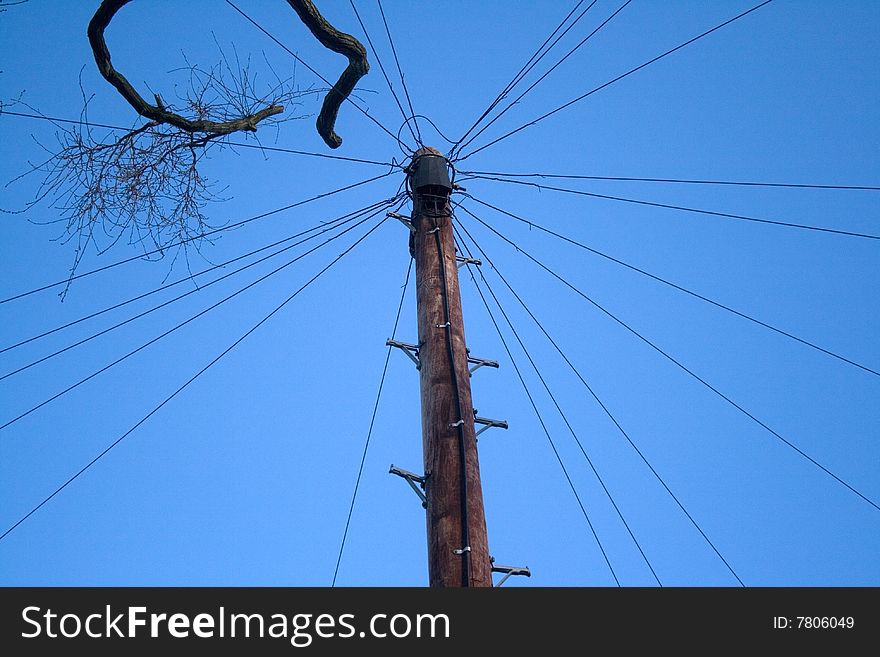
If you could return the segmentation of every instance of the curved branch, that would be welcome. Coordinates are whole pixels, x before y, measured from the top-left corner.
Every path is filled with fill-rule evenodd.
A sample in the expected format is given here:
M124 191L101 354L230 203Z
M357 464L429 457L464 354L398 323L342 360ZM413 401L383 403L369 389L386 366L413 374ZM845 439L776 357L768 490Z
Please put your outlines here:
M326 96L316 123L317 130L328 146L335 149L341 145L342 140L334 130L335 123L340 106L354 89L358 81L370 70L364 46L353 36L336 30L319 12L311 0L286 0L318 41L325 47L347 57L349 64Z
M269 105L253 114L246 115L230 121L218 122L206 120L190 120L166 109L157 93L156 98L157 105L153 105L144 100L124 76L113 67L109 50L104 38L104 32L118 11L132 0L103 0L88 26L88 37L98 69L102 75L140 115L152 121L171 125L188 133L208 133L216 135L223 135L241 131L256 131L258 123L264 119L284 112L283 106L275 104Z

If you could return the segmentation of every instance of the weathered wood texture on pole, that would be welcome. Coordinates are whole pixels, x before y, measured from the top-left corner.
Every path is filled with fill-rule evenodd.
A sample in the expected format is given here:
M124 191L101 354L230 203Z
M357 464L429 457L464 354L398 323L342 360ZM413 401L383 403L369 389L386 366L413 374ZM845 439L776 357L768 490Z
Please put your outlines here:
M439 587L492 586L491 571L474 425L474 416L452 225L448 203L442 202L425 212L418 191L414 190L412 249L416 267L417 300L423 445L426 478L428 554L430 585ZM424 154L441 155L437 150L424 148L415 153L414 164ZM448 331L453 354L450 360ZM467 485L462 486L462 474Z

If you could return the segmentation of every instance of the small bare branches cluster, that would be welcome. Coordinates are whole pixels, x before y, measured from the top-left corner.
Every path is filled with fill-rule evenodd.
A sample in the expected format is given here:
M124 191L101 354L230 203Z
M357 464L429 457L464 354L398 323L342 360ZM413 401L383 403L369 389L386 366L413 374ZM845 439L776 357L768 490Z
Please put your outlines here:
M46 199L62 215L52 222L64 224L63 242L75 241L75 257L69 276L73 277L90 244L100 253L121 240L144 247L145 253L164 256L168 249L177 248L176 254L199 246L200 239L219 226L210 226L204 211L207 204L222 197L199 167L214 148L235 148L231 138L239 133L246 139L260 129L301 117L284 111L307 95L328 90L295 88L292 76L283 80L265 63L274 78L268 84L258 83L249 58L243 63L234 49L231 59L220 49L221 61L208 69L186 62L185 67L172 72L189 79L182 89L175 88L171 103L153 91L153 102L146 100L114 65L104 35L116 14L133 0L102 0L88 26L87 35L98 72L139 115L139 124L128 130L89 124L87 113L89 102L85 94L82 120L71 128L56 121L58 143L55 148L45 148L50 157L41 164L33 164L29 173L42 173L42 181L30 207ZM349 58L348 67L328 92L317 121L318 131L329 146L336 149L342 142L333 129L339 107L369 68L364 47L357 39L335 29L318 11L311 0L287 0L289 4L322 45Z
M214 149L234 148L229 141L239 131L244 139L253 138L254 130L194 132L159 120L150 120L127 131L94 127L88 120L89 99L85 97L81 122L71 126L57 124L56 147L43 146L50 156L29 173L40 173L42 181L32 204L47 200L61 215L53 222L65 225L61 241L75 243L75 256L70 272L72 277L90 244L100 253L121 240L143 247L145 252L177 247L175 253L186 253L189 247L198 249L201 236L217 227L210 224L203 210L210 202L222 200L222 192L206 177L199 166ZM224 124L252 115L268 105L289 108L314 90L298 90L291 79L281 79L270 69L274 79L264 84L259 82L249 59L241 61L236 53L230 60L221 49L221 62L207 69L189 63L174 72L189 79L175 90L174 103L167 103L155 93L156 104L164 110L209 125ZM278 126L281 122L304 118L288 112L269 115L261 120L260 128Z
M101 253L122 239L150 250L192 238L209 229L202 210L207 203L217 198L208 180L200 173L198 165L206 155L213 140L210 135L198 137L169 126L152 121L130 131L104 131L92 127L85 121L70 128L61 126L56 134L58 143L48 159L34 168L43 178L33 205L47 198L60 215L53 223L64 223L63 243L75 240L75 254L71 272L72 276L90 243Z

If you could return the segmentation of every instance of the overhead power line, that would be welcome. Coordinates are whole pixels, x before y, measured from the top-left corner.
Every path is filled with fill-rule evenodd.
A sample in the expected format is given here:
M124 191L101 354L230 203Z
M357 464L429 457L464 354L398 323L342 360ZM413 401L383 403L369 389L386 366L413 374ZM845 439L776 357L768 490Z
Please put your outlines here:
M625 197L615 196L540 184L526 181L506 179L488 176L473 176L476 178L516 185L527 186L543 190L548 190L614 201L699 214L779 226L867 239L880 240L880 235L876 235L776 220L755 217L662 203Z
M370 210L360 210L352 216L344 220L335 220L318 232L291 244L285 246L265 256L222 275L200 286L187 291L100 331L17 368L0 376L0 381L15 375L99 337L133 322L189 296L198 293L211 286L286 252L323 234L356 220L358 216L362 216ZM387 203L382 205L382 209L387 208Z
M424 146L421 133L418 124L417 118L406 83L404 74L397 53L388 23L385 15L381 0L377 0L377 4L382 18L385 29L396 65L409 109L414 124L416 135L416 140L419 146Z
M509 283L488 255L480 248L480 252L495 272L566 363L593 398L658 481L716 555L741 586L745 584L726 559L661 476L647 458L630 437L621 424L557 343ZM465 212L474 216L471 211L466 208L462 207ZM462 226L463 231L467 232L466 227ZM642 553L646 561L647 557Z
M495 229L472 214L479 222L526 257L577 294L615 322L642 341L737 410L791 449L880 512L880 505L871 499L802 450L743 407L686 366L681 362L637 331L578 288Z
M498 114L470 138L466 143L461 146L461 151L465 148L482 134L487 129L511 109L522 101L522 99L557 68L582 47L596 34L604 27L633 0L626 0L622 5L591 32L547 71L541 76L516 98L507 105L507 107Z
M334 571L331 587L335 587L354 509L375 422L389 364L392 348L389 344L387 348L385 359L373 409L358 470L346 521ZM414 261L411 257L409 261L390 339L395 339Z
M6 347L0 348L0 354L48 336L70 327L120 308L145 298L187 282L195 282L195 279L206 274L285 243L295 239L334 225L338 225L345 220L386 203L388 200L360 209L329 222L322 222L313 227L236 257L180 278L176 280L102 309L88 314L54 328L22 340Z
M458 170L460 175L487 177L522 178L563 179L582 180L663 183L764 187L845 190L880 191L880 186L791 183L740 181L688 179L637 177L606 176L564 174L530 173L496 172L490 171L470 171Z
M570 488L592 535L617 586L622 586L619 579L582 500L564 463L546 424L527 384L487 301L478 282L469 267L471 278L486 309L492 323L514 369L533 410Z
M366 222L381 211L381 209L334 236L264 275L254 281L164 332L149 341L83 378L59 392L55 394L1 425L0 430L4 429L104 372L195 320L261 282L272 276Z
M86 272L72 275L64 279L35 288L0 300L0 304L6 303L40 292L98 273L103 272L115 267L158 254L162 254L175 247L222 232L237 228L257 220L295 208L390 176L394 171L389 172L329 191L314 196L270 211L265 212L231 224L195 235L169 244L161 248L154 249Z
M673 48L630 70L578 97L505 134L459 158L458 161L462 161L519 132L555 114L630 75L703 38L772 2L772 0L765 1Z
M584 250L620 265L679 291L747 320L825 354L876 376L880 376L880 372L818 345L733 308L624 261L593 248L587 245L499 207L468 194L467 197L480 204L502 214Z
M152 410L78 471L69 478L0 535L0 542L24 522L94 465L145 422L236 347L255 331L352 250L385 222L383 218L372 228L271 311L205 366L167 397Z
M579 0L566 16L519 70L490 104L488 108L484 111L458 141L454 143L453 148L450 152L450 159L459 150L459 146L471 133L512 90L552 49L566 33L571 30L596 3L595 0L569 25L548 48L547 44L552 40L579 8L585 0Z
M291 50L278 39L264 28L255 20L230 0L224 0L249 22L286 52L303 65L332 89L335 85L327 79ZM348 96L343 96L344 100L350 103L356 108L365 116L404 148L408 148L405 143L401 142L394 134L366 110L356 103Z
M477 271L486 288L499 310L546 392L570 433L605 494L621 521L657 584L662 587L663 585L650 561L595 465L583 445L578 435L531 355L481 269L477 267ZM462 225L462 229L476 249L485 258L497 275L501 277L500 273L467 229ZM506 280L502 278L505 284L519 302L525 307L521 299L508 284ZM464 240L459 238L469 257L473 257ZM472 266L468 264L469 271Z
M420 141L417 137L415 132L408 122L408 117L397 94L380 58L377 49L376 49L355 5L353 0L349 0L358 22L376 59L384 78L404 120L404 123L409 129L414 141L419 145Z
M267 146L259 143L255 144L239 142L225 139L220 144L226 146L255 149L265 151L300 155L327 159L344 161L390 167L399 167L402 166L392 162L386 162L331 154L312 152L274 146ZM16 112L0 108L0 116L6 115L41 120L57 123L74 124L92 128L103 128L127 132L131 132L134 128L94 122L80 119L68 119L48 116L40 114Z

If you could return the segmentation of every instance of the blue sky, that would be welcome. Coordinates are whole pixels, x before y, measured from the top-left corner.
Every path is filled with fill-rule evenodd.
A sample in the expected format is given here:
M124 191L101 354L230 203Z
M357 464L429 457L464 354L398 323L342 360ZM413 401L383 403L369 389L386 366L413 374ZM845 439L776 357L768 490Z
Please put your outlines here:
M409 257L404 226L388 221L0 543L0 584L9 585L330 585ZM623 585L668 586L738 585L730 569L747 585L877 585L880 581L880 512L465 214L458 218L533 312L732 569L726 566L486 264L485 275L646 555L644 560L504 322L501 327L617 577ZM472 171L878 186L880 73L875 64L880 7L870 2L775 2L457 164L462 179ZM878 240L633 204L481 179L463 181L467 193L874 370L880 369ZM879 377L465 199L463 205L874 503L880 503ZM0 530L5 531L366 232L366 223L0 432ZM472 377L475 405L483 416L508 420L511 429L482 433L479 446L491 552L499 563L530 566L533 576L504 586L610 586L613 578L467 273L461 270L467 339L472 354L502 363ZM446 136L458 139L576 3L386 2L384 7L416 112L429 116ZM387 466L421 470L417 373L402 353L392 355L337 584L421 586L426 582L424 519L418 500ZM135 114L96 72L84 33L95 3L30 2L2 14L0 98L19 97L47 116L77 119L87 93L92 122L130 125ZM106 33L115 64L143 92L172 96L184 60L214 64L219 44L312 88L322 83L223 2L141 3L126 5ZM472 144L477 148L750 8L747 2L651 2L635 0ZM595 193L864 234L879 235L877 191L608 181L523 179ZM387 172L388 167L239 148L217 153L203 169L228 199L207 209L216 225L234 222ZM0 383L3 423L266 274L316 241L249 269ZM0 305L0 342L4 347L186 276L184 263L137 261L75 282L63 303L53 289ZM72 245L60 243L57 211L44 202L24 214L3 214L1 297L5 298L64 278L73 258ZM228 260L397 193L400 172L386 178L228 231L190 259L195 270ZM242 8L325 77L335 79L345 60L318 45L284 2L241 2ZM0 355L2 375L193 288L187 283ZM3 185L42 157L57 128L44 121L0 115ZM350 106L343 106L336 126L345 143L334 154L397 163L404 157L393 140ZM258 134L265 145L330 154L312 127L320 100L310 95L293 111L308 117ZM395 134L403 121L371 52L372 70L358 93L372 115ZM525 80L534 80L620 6L601 0ZM377 5L360 0L357 7L389 73L394 66ZM21 209L34 195L39 179L31 176L1 188L0 208ZM349 3L318 4L335 26L363 38ZM81 272L138 254L123 242L103 254L87 252ZM409 286L397 338L415 341L414 293ZM423 141L446 151L450 144L423 122Z

